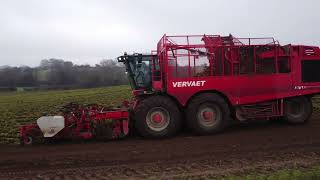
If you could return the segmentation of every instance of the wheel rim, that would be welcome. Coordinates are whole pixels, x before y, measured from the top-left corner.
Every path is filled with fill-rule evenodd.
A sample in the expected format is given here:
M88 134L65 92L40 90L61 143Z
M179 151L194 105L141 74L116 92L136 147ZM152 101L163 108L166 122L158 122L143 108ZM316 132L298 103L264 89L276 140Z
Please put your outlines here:
M165 109L161 107L156 107L149 110L149 111L147 115L146 120L148 126L151 130L159 132L160 131L162 131L168 127L170 121L170 117L169 112Z
M221 113L218 106L214 105L210 105L212 106L204 106L200 107L197 114L197 118L200 124L205 127L211 127L215 126L217 122L218 122L221 117Z
M29 145L31 145L33 140L32 137L28 136L23 139L24 144Z

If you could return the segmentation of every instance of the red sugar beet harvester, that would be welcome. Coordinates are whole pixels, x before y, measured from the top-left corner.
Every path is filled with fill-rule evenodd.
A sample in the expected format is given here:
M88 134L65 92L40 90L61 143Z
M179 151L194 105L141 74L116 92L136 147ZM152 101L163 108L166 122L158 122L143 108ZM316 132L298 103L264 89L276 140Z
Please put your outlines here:
M168 36L164 35L157 44L157 49L149 54L131 54L118 57L118 61L124 63L134 97L133 102L125 104L122 108L114 109L105 109L96 105L84 106L72 103L64 106L60 116L44 116L38 119L36 123L22 126L20 131L22 144L32 144L35 139L57 139L61 138L80 139L115 139L125 137L129 131L129 127L135 129L141 136L149 138L162 138L174 136L180 129L182 124L186 124L195 134L210 134L220 132L233 122L240 121L270 119L282 119L295 124L307 122L313 112L311 97L320 93L320 48L315 46L293 45L281 45L272 38L237 38L233 36L205 35Z

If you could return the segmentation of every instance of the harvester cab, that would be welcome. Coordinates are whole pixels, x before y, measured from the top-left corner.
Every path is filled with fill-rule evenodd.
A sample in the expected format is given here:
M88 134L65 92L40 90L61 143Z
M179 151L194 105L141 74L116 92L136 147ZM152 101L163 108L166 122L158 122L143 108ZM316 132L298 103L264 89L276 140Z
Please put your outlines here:
M126 67L126 71L130 85L133 90L151 90L152 88L151 76L152 64L152 60L157 56L151 54L147 55L139 54L136 53L128 56L126 52L124 55L117 58L119 63L120 62L124 63L125 67Z

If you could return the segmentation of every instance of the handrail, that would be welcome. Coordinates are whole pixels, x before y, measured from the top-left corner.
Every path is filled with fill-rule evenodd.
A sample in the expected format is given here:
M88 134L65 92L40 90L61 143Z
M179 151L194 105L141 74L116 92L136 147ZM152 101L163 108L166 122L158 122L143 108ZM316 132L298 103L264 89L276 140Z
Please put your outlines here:
M191 43L190 44L188 39L191 38L198 38L200 39L199 43L201 41L203 37L216 38L228 37L229 36L211 35L182 35L166 36L166 35L162 37L163 43L162 45L195 45ZM266 37L250 38L238 38L231 35L231 37L234 43L239 43L242 45L256 45L275 44L279 44L278 40L277 42L273 37ZM270 42L266 43L254 43L252 42L256 42L259 40L270 40ZM178 43L173 39L179 39L184 40L185 43ZM247 43L243 42L245 41L249 42Z

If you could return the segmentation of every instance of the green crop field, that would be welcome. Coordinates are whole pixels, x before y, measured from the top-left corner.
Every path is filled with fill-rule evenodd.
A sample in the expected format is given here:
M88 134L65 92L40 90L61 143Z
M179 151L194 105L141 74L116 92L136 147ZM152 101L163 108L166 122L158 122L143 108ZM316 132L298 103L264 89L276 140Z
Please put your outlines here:
M119 106L123 100L127 100L131 99L130 86L114 86L116 87L96 88L92 89L70 90L49 91L29 92L12 92L0 93L0 144L14 144L19 142L18 138L19 136L19 126L31 122L33 122L43 114L43 113L54 114L59 107L69 102L77 102L83 104L96 103L107 106Z

